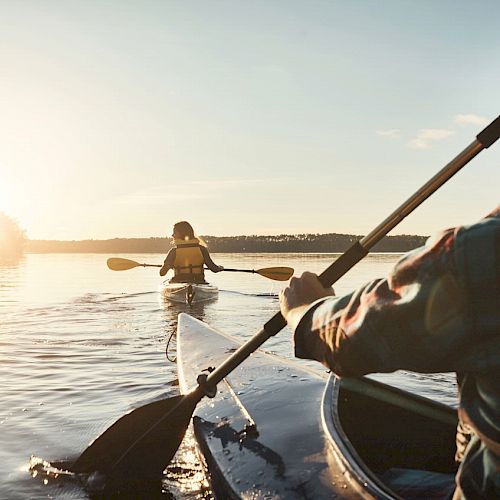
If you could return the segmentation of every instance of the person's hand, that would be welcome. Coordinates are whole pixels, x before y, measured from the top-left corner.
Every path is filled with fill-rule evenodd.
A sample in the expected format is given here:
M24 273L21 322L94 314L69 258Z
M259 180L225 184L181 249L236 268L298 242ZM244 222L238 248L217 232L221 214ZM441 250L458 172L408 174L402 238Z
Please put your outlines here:
M292 277L287 287L280 291L279 297L281 312L290 327L294 330L307 307L313 302L320 298L332 295L334 295L334 290L330 287L325 289L319 281L317 275L309 272L304 272L300 278Z

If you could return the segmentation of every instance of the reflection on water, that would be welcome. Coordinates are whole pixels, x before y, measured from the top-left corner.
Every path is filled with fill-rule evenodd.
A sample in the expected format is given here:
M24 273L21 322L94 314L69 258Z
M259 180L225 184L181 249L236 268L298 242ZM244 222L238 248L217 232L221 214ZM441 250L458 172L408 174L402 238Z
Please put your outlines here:
M186 311L216 328L246 341L278 310L277 294L285 283L272 281L258 275L239 273L208 274L208 280L220 288L218 300L189 306L165 304L157 291L162 279L153 268L137 268L123 272L110 272L105 265L108 255L88 254L28 255L15 266L0 267L0 427L2 435L0 458L4 471L0 483L0 497L5 498L90 498L84 483L59 471L41 474L47 464L31 468L36 478L29 474L29 462L31 455L53 463L72 463L91 442L123 414L146 403L178 393L174 340L167 346L167 341L176 330L178 313ZM203 467L196 456L193 439L190 435L166 470L162 488L155 490L160 498L211 498ZM337 255L316 254L217 254L213 258L222 265L233 268L259 268L275 266L293 266L297 275L306 270L321 272ZM449 374L422 375L399 373L380 376L386 381L448 403L455 403L454 378ZM386 273L399 256L385 254L368 256L335 285L337 294L345 293L368 280ZM293 357L289 330L285 330L265 343L264 349L286 357ZM151 263L163 261L164 255L147 255ZM125 255L134 260L145 260L139 255Z
M204 464L201 461L196 451L195 438L190 428L187 433L182 444L173 460L167 468L163 481L164 490L169 492L175 498L191 498L213 500L213 496L210 489Z

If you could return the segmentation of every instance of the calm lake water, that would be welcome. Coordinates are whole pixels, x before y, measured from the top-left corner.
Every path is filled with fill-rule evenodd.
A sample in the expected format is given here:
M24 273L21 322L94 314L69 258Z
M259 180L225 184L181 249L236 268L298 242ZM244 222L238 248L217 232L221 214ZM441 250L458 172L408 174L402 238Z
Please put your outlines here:
M107 254L44 254L27 256L15 267L0 267L0 462L3 466L0 482L0 499L49 498L90 498L87 489L75 478L62 475L54 477L38 472L32 466L39 460L73 462L90 442L127 411L159 398L178 393L174 341L166 349L168 338L175 332L178 313L188 308L164 303L157 292L161 279L156 268L137 268L122 272L112 272L106 268ZM250 338L278 309L277 292L284 285L253 274L227 273L208 274L208 279L222 290L218 299L192 310L193 315L219 329L242 339ZM193 440L188 436L165 475L163 493L159 491L157 497L181 499L211 498L210 490L196 456ZM306 270L321 272L337 256L333 254L213 254L214 261L229 268L259 268L283 265L294 267L297 275ZM457 404L454 377L450 374L423 375L404 372L388 375L378 375L378 379L451 405ZM385 275L398 258L397 254L370 254L335 285L336 294L340 295L373 278ZM285 330L265 344L265 349L285 357L293 357L289 331ZM130 254L122 257L148 263L162 263L164 255Z

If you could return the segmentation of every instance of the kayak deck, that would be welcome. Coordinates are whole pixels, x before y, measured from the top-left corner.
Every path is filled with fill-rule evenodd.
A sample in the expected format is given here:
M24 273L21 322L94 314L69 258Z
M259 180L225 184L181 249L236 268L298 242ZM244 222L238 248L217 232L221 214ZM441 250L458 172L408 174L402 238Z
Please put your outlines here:
M400 477L388 479L388 473L397 474L398 467L423 472L428 468L433 479L443 479L448 489L454 470L454 434L457 413L447 407L367 379L340 379L334 376L329 379L325 390L326 372L311 370L291 361L258 350L219 384L214 399L204 398L196 408L193 420L194 432L209 471L213 490L218 498L312 498L400 498L387 486L396 484ZM180 314L177 339L179 380L182 394L195 387L198 375L220 365L241 343L230 337L185 314ZM444 477L436 476L433 471L441 471Z
M196 408L193 420L194 432L208 466L214 491L220 498L331 498L334 493L345 492L349 486L340 468L330 466L334 461L333 455L325 452L327 441L322 429L320 407L326 376L296 366L278 357L258 351L226 377L233 391L223 382L218 385L216 398L204 398ZM185 393L196 384L197 376L211 367L217 366L239 346L238 342L222 334L218 334L201 322L185 314L179 314L177 356L181 392ZM256 430L248 432L253 420Z

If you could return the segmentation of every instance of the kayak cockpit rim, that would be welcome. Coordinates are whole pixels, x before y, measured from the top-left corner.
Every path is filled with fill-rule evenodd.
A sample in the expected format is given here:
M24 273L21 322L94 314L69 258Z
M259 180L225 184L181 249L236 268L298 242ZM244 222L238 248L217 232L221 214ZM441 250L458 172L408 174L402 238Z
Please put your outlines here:
M356 447L351 441L349 434L343 427L341 406L354 395L372 399L374 404L379 403L411 413L429 421L433 421L438 425L447 427L450 431L456 428L458 420L456 410L442 403L431 400L376 381L367 377L355 378L341 378L332 374L326 385L321 405L321 418L326 437L337 461L342 465L347 480L353 480L358 485L359 489L373 495L377 498L396 499L402 498L391 489L390 485L385 483L373 469L360 455Z
M333 455L343 470L347 480L350 484L359 485L359 493L365 496L367 492L375 498L400 498L387 488L365 464L363 460L359 456L343 429L339 414L337 410L337 403L340 393L341 384L347 379L342 379L333 374L329 378L325 387L321 404L321 417L323 426L328 443L334 452Z

